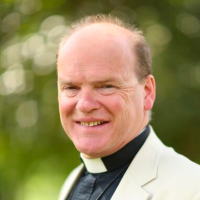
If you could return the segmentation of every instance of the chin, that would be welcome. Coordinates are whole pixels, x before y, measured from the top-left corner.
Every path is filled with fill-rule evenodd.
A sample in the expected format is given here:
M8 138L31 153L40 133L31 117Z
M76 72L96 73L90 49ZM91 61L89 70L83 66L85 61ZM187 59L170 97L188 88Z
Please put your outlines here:
M80 145L75 145L78 151L82 153L87 157L89 158L93 158L102 157L104 154L103 147L98 145L99 146L94 145L90 145L92 144L86 146Z

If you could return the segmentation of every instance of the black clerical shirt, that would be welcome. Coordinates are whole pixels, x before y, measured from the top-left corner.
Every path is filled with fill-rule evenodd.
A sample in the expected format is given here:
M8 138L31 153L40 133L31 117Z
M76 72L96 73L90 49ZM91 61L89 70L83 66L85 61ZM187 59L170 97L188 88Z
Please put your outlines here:
M144 131L121 149L115 153L111 155L102 158L96 159L86 159L82 157L82 160L85 166L85 170L80 178L77 182L67 200L110 200L121 180L131 162L142 146L147 138L150 132L149 125L143 130Z

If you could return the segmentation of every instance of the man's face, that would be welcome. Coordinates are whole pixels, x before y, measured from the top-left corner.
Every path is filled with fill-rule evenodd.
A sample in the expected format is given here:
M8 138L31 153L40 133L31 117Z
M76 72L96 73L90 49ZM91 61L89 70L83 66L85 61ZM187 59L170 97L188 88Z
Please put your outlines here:
M101 157L109 155L115 152L121 148L132 139L143 129L147 122L147 111L145 108L146 88L145 84L139 83L134 72L135 59L128 44L125 37L113 37L104 32L100 33L97 27L86 27L86 29L81 30L70 37L64 46L60 50L58 60L58 72L59 108L62 126L69 137L73 142L77 149L88 157Z

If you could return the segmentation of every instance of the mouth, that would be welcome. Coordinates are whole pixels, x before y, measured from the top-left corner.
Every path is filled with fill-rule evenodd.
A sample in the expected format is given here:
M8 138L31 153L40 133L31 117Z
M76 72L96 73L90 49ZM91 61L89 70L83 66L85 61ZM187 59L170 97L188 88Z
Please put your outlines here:
M109 122L107 121L95 121L89 122L79 121L81 122L76 122L79 124L83 126L88 127L101 126Z

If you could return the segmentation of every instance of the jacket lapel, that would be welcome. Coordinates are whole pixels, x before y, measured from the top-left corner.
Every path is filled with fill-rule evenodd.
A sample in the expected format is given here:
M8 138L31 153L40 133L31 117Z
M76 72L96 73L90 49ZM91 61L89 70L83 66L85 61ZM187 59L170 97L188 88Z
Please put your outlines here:
M155 179L157 174L158 165L163 149L164 145L162 143L157 137L154 132L152 128L149 136L140 150L130 165L122 179L111 200L132 199L143 200L147 200L149 196L148 192L144 190L143 186L151 183L151 181Z
M141 188L139 184L134 180L133 180L132 176L129 171L127 171L124 176L120 183L120 184L111 199L112 200L123 200L121 199L130 200L146 200L148 198L149 194Z
M67 179L62 188L61 191L59 198L59 200L65 200L68 196L73 188L75 184L81 175L83 171L84 167L84 165L83 164L79 165L77 168L76 167Z

